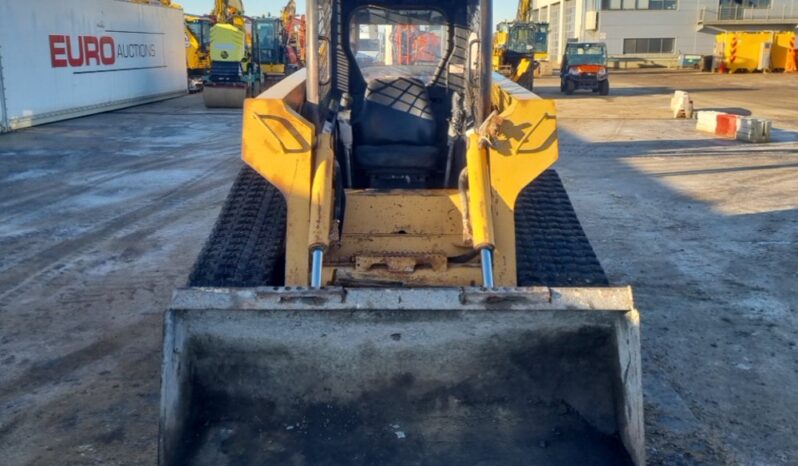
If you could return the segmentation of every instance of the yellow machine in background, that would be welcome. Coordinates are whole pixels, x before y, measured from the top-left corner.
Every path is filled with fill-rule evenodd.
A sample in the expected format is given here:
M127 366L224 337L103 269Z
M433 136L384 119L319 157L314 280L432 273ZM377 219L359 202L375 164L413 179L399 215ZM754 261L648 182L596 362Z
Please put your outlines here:
M211 23L210 18L206 17L191 15L185 15L185 23L186 57L190 91L198 91L202 89L204 80L210 70L210 39Z
M539 25L530 21L531 0L520 0L515 21L504 21L499 23L493 39L493 69L506 76L530 90L533 90L534 77L538 64L537 57L548 58L546 43L548 32L548 24L543 23Z
M254 57L258 63L262 75L264 79L280 79L286 75L286 63L284 39L285 35L281 17L267 17L252 18L253 43Z
M429 0L422 5L401 0L308 0L307 67L244 103L241 154L245 163L185 288L177 291L165 318L159 455L161 465L194 464L470 464L485 457L493 464L645 464L639 321L629 286L610 286L552 165L559 158L556 105L492 71L492 0ZM411 28L435 35L435 51L409 47L401 64L356 55L361 31L376 30L377 50L385 50L395 38L391 31Z
M211 66L205 84L203 95L205 105L210 108L219 107L241 107L245 98L254 94L260 79L259 70L252 69L251 40L248 36L242 0L216 0L212 16L216 22L210 29L210 56Z
M534 46L536 27L531 23L509 22L498 23L498 29L494 36L493 51L493 69L497 71L532 91L534 83L534 72L536 67Z
M300 68L304 64L305 21L304 16L296 16L296 5L294 0L290 0L282 10L279 17L265 16L253 18L252 22L254 58L259 64L264 80L278 80Z
M795 31L768 31L748 32L738 31L721 33L716 36L716 55L721 61L723 70L729 72L743 71L747 72L760 71L782 71L790 67L791 53L793 65L795 53L794 45L796 35Z
M287 65L294 70L304 66L305 60L306 20L305 15L297 15L295 0L290 0L281 11L281 20L284 33L284 37L283 44L285 48L286 60Z
M205 79L210 70L210 53L209 55L211 21L208 17L184 14L184 29L187 75L188 81L187 85L189 92L196 92L202 90ZM170 0L129 0L135 3L159 3L164 6L181 10L183 6Z

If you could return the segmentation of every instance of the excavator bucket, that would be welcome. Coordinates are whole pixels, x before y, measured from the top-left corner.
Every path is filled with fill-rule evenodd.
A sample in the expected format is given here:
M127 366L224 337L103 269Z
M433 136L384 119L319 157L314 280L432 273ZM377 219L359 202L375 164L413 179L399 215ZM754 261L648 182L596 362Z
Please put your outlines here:
M247 88L243 86L214 86L206 85L203 91L203 100L207 108L242 108L247 95Z
M523 464L603 465L644 464L641 376L638 317L628 287L570 288L537 287L489 290L477 288L356 289L335 287L318 290L299 288L192 288L177 290L165 320L159 459L161 464L357 465L458 464L502 465Z

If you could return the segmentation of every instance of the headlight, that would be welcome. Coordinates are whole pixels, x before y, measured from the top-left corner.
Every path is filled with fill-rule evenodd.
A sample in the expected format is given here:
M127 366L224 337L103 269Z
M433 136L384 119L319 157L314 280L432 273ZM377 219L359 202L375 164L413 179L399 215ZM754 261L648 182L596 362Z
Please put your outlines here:
M580 73L578 69L574 67L569 69L569 74L574 75L579 75Z
M607 75L607 69L605 68L600 68L597 74L598 76L602 77Z

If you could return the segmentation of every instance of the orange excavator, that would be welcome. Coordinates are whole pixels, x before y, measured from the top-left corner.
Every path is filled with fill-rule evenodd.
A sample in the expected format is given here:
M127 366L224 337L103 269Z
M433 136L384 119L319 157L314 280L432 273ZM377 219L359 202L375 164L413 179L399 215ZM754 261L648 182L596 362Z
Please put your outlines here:
M398 25L393 28L392 37L394 45L394 63L398 65L411 65L419 63L437 63L441 57L441 37L434 32L421 30L418 26L408 24L406 25Z
M281 13L281 19L283 26L283 32L284 36L283 41L285 45L286 57L288 66L297 69L301 68L305 66L305 49L306 22L305 15L296 15L296 4L295 0L289 0L288 4L284 7Z

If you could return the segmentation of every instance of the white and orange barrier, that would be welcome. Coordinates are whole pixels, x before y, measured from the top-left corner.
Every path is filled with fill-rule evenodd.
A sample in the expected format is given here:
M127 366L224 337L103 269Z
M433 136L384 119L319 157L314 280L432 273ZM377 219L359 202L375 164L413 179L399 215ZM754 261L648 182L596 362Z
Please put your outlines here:
M721 114L721 112L713 111L698 111L695 113L697 121L696 129L700 131L715 134L717 126L717 116Z
M771 122L768 120L714 111L697 111L696 116L697 121L696 128L697 130L714 134L721 137L732 138L742 141L751 142L766 142L770 141Z

